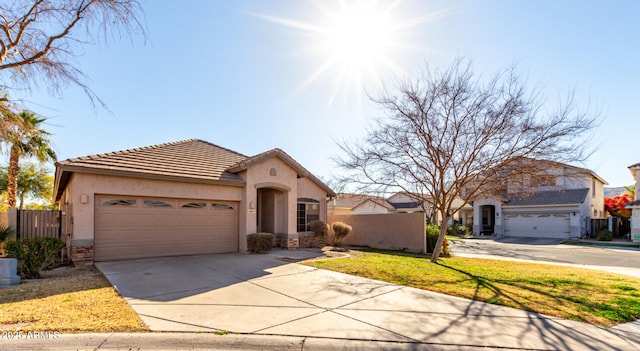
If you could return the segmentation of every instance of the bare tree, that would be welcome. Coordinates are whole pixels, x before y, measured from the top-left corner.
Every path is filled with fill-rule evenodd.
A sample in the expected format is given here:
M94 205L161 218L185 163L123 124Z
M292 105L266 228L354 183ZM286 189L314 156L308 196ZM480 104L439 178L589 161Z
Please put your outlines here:
M144 34L144 29L139 20L141 9L137 0L26 0L22 1L3 1L0 5L0 74L10 79L17 86L29 89L41 82L45 83L52 92L59 92L60 88L68 84L74 84L82 88L93 103L97 101L104 106L100 99L85 83L86 75L72 64L78 46L85 43L86 39L81 39L78 35L82 30L87 34L86 38L96 38L102 35L106 38L112 30L128 34L136 32ZM5 78L3 88L7 89L7 82Z
M438 211L440 219L440 233L431 261L437 262L444 240L448 222L453 214L467 204L480 197L496 195L502 192L506 183L513 184L542 175L547 164L535 160L546 160L564 162L576 162L584 160L586 153L584 133L595 127L596 120L576 108L573 93L557 110L546 111L538 93L527 91L523 82L513 69L503 71L485 80L473 74L470 64L459 58L445 70L427 70L421 78L400 83L395 93L387 91L379 98L373 100L386 112L386 118L380 119L363 140L352 145L339 144L345 154L339 161L339 166L348 172L344 177L364 189L382 191L396 189L408 192L429 203Z

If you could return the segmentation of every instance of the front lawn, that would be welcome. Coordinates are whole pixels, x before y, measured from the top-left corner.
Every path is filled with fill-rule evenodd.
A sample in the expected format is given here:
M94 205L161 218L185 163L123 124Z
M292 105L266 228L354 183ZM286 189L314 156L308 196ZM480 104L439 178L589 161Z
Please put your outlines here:
M71 333L84 332L127 332L144 331L149 330L137 315L127 303L109 283L103 275L89 267L82 269L65 268L55 271L43 272L44 279L33 280L24 282L16 286L0 290L0 330L7 331L22 331Z
M640 318L640 279L616 274L578 268L541 264L458 257L445 257L440 259L437 264L432 264L429 257L389 251L365 250L367 251L350 251L351 257L335 259L308 261L306 265L417 288L520 309L571 320L575 320L606 327Z

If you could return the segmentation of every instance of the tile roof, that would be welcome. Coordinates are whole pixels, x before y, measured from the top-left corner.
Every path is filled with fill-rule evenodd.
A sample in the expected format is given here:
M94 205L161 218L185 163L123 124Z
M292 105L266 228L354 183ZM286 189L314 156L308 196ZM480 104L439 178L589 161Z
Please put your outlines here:
M333 196L337 195L330 188L285 152L279 148L275 148L248 158L241 160L226 170L232 173L236 173L245 170L255 164L262 162L262 161L276 157L284 162L297 172L298 176L301 177L309 178L326 191L329 195Z
M422 207L424 203L423 201L415 201L411 202L392 202L391 205L396 209L422 209Z
M551 191L542 191L533 193L528 196L516 197L505 201L504 207L515 206L532 206L555 205L570 205L583 203L589 191L588 187L582 189L559 190Z
M640 163L635 163L637 164L634 164L628 167L629 168L640 168Z
M243 183L242 179L236 175L226 171L231 166L247 158L246 156L208 142L196 139L182 141L112 152L69 159L61 161L56 164L64 169L74 170L79 167L85 171L98 170L103 173L131 173L170 177L175 177L214 181L226 181L234 183Z
M282 158L300 174L311 179L332 195L332 190L305 169L283 151L276 149L251 157L239 153L199 139L187 140L100 154L68 159L56 163L56 188L54 193L57 199L61 196L72 173L77 172L151 178L242 186L245 184L244 180L234 173L255 163L274 156Z
M328 207L333 208L347 208L351 209L368 200L387 202L384 198L370 195L361 194L357 194L339 193L332 199L328 201Z
M354 210L359 207L364 205L369 202L373 203L374 205L379 206L388 210L393 210L394 208L391 204L384 199L382 198L373 198L373 197L365 200L361 202L352 208L352 210Z
M640 200L636 200L631 202L630 202L624 205L625 208L636 207L640 207Z

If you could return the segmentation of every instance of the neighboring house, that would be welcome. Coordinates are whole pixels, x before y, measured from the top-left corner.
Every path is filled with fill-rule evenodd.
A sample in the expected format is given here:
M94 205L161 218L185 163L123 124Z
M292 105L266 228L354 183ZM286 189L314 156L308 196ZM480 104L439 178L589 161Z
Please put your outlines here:
M590 227L589 222L591 218L606 218L604 207L604 186L607 182L591 170L549 161L535 161L548 163L546 176L530 179L526 188L521 181L517 185L505 184L505 192L498 197L477 199L473 203L474 219L473 234L486 234L502 236L568 238L579 237L587 233Z
M431 205L426 201L420 200L419 196L405 192L398 192L385 199L381 197L357 194L340 194L328 201L328 211L329 215L368 214L401 213L428 212L429 216L433 216ZM460 211L455 213L450 222L452 225L455 220L458 224L471 226L473 218L472 209L471 205L466 205ZM460 205L461 200L454 204Z
M389 209L393 209L386 201L384 198L375 196L359 194L340 193L328 200L327 205L328 215L344 215L357 213L358 214L381 213L385 213L389 212Z
M640 176L640 163L638 163L628 167L634 179L635 183L635 190L634 201L633 201L624 206L632 211L631 220L631 237L634 242L640 242Z
M246 250L246 235L258 232L275 233L277 245L293 249L311 239L308 222L316 219L327 221L326 199L335 195L333 191L282 150L275 149L250 157L201 140L193 139L182 141L64 160L56 164L54 196L69 220L68 227L73 260L101 261L150 257L237 252Z

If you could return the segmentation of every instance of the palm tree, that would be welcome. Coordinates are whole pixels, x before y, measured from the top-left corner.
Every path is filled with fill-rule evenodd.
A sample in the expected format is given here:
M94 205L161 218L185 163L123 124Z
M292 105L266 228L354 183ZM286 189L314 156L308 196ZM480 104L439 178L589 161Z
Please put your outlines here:
M49 138L51 134L40 127L47 119L35 115L35 113L24 110L17 114L16 122L9 129L6 134L5 141L10 151L9 166L7 172L8 176L7 187L8 207L16 207L19 167L19 161L22 156L28 156L35 157L38 161L43 162L50 160L55 161L56 156Z
M23 210L25 197L37 200L45 200L48 204L44 207L52 207L51 201L54 179L47 168L29 162L20 166L17 184L17 194L18 208ZM0 191L6 194L8 181L8 176L6 167L0 170ZM6 195L5 198L3 202L6 202ZM0 209L4 208L0 205Z

